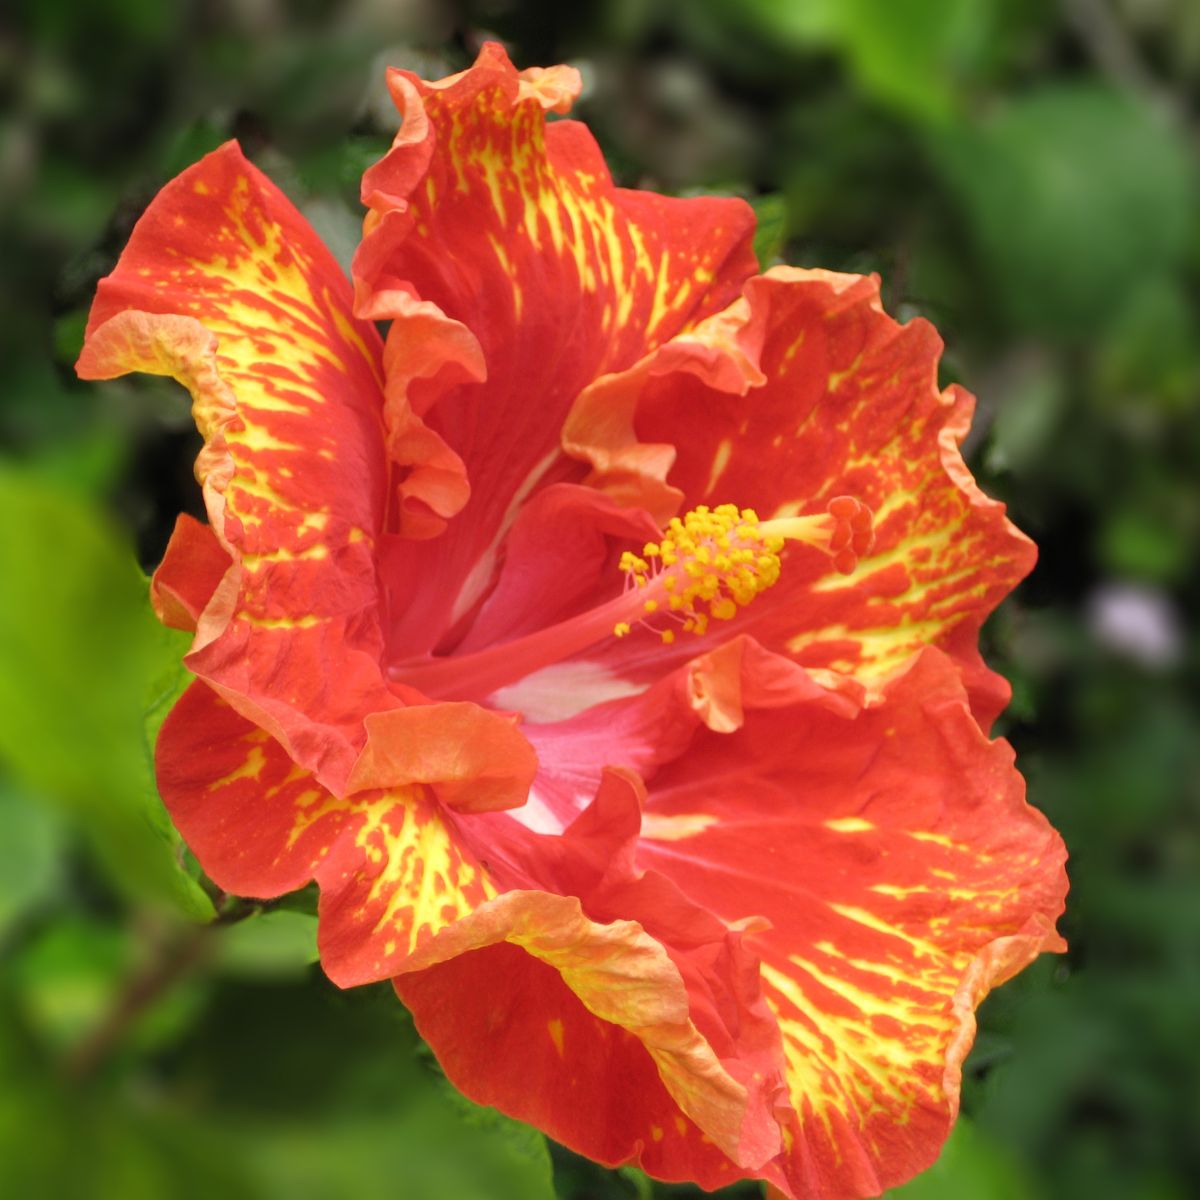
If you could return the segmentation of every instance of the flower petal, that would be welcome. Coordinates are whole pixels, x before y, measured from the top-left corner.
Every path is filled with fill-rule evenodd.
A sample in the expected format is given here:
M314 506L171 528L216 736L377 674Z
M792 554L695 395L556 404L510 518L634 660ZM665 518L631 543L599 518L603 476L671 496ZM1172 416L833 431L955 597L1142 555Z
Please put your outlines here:
M587 481L622 503L639 503L662 525L678 511L684 493L667 481L676 457L677 428L669 441L653 443L640 440L634 422L643 393L660 377L684 375L700 381L709 388L741 397L766 382L759 365L769 309L755 302L762 286L756 279L747 284L747 295L657 347L630 367L601 376L577 397L564 422L563 443L568 453L590 463L594 470Z
M347 782L349 791L427 783L446 806L465 812L482 812L515 807L524 803L537 766L536 752L516 728L516 719L491 712L471 703L455 702L420 705L367 715L368 742Z
M612 591L613 582L610 538L633 539L656 536L656 530L642 509L622 509L597 490L567 483L547 487L523 505L504 543L504 555L495 585L456 652L465 653L520 636L563 619L591 604L599 587Z
M592 702L578 711L555 712L548 702L546 712L522 727L537 754L538 768L527 805L513 816L518 821L539 832L562 831L589 805L607 768L618 764L650 782L661 766L683 755L701 724L719 732L732 732L744 723L744 709L785 707L811 703L851 717L861 707L864 693L851 679L806 670L786 657L771 653L742 635L682 665L650 687L630 686L613 692L619 677L583 676L573 681L570 675L554 671L545 686L564 681L592 692ZM542 681L535 679L502 690L497 696L521 710L541 704ZM575 701L569 695L557 702L563 709ZM646 819L656 823L653 812Z
M698 361L695 339L684 335L651 359L582 396L567 428L595 469L592 482L624 500L632 487L685 508L727 502L755 509L763 519L823 512L833 498L849 494L874 511L874 547L848 576L839 576L827 554L811 547L788 545L780 582L721 631L746 630L772 649L785 650L805 666L850 675L875 694L926 645L940 645L957 659L982 726L988 726L1008 696L1007 685L984 667L976 646L981 622L1033 565L1034 547L1004 518L1004 508L978 491L957 450L970 418L970 399L957 387L940 394L935 383L940 342L931 327L920 319L900 327L881 311L876 279L780 267L747 284L745 299L710 324L709 357ZM640 656L638 646L607 647L604 662ZM690 649L682 641L665 658L683 658Z
M692 1019L691 994L675 958L635 920L616 919L603 923L588 919L576 898L537 891L509 891L448 931L423 956L444 955L443 964L397 977L394 985L451 1079L469 1096L533 1123L582 1152L610 1163L640 1159L657 1173L726 1182L763 1166L778 1150L780 1138L772 1101L776 1092L746 1070L736 1079ZM618 1092L623 1116L597 1121L597 1106L615 1104ZM488 1017L477 1021L472 996L486 996ZM529 958L498 949L504 941L522 949ZM584 1115L578 1105L585 1096L591 1101Z
M957 672L945 656L930 649L888 687L881 703L852 718L815 705L749 711L736 734L700 734L685 757L659 769L646 804L649 817L638 860L672 878L691 899L729 921L760 915L770 924L748 938L762 958L768 997L782 1028L795 1119L787 1136L789 1194L832 1198L874 1194L932 1163L957 1111L960 1066L974 1034L973 1009L984 994L1043 951L1063 948L1053 928L1066 891L1062 843L1038 812L1027 807L1008 745L985 740L969 712Z
M156 616L167 627L195 633L198 621L232 562L228 551L222 546L211 527L182 512L178 517L164 556L151 581L151 600Z
M317 880L321 889L320 941L323 966L334 981L345 987L386 978L440 931L497 893L479 863L456 835L450 817L424 787L411 785L365 791L348 798L336 798L289 758L277 741L238 714L202 681L193 683L164 722L157 749L158 780L170 816L210 877L225 890L238 895L271 898Z
M381 636L373 549L386 505L387 470L381 425L381 351L374 327L351 316L351 287L324 246L282 194L229 143L165 186L139 222L115 270L99 287L78 369L86 378L110 378L135 369L173 376L189 388L205 446L197 462L213 532L237 563L200 624L188 665L237 707L284 742L295 757L337 791L362 747L362 713L397 705L380 675Z
M404 289L377 292L358 306L359 317L390 322L384 357L385 389L384 419L388 457L398 475L389 528L402 538L430 538L443 533L448 519L461 511L471 493L465 465L457 453L424 421L421 414L461 382L483 380L487 374L478 340L464 325L445 316L437 306L417 299Z
M601 373L630 365L652 347L731 302L756 267L751 247L752 213L742 201L718 198L673 199L615 188L599 151L585 127L566 120L546 125L545 105L562 112L570 100L572 72L565 68L544 77L518 73L498 46L488 45L472 68L440 83L427 83L406 72L391 71L388 84L404 120L391 152L363 176L363 200L372 210L354 268L360 313L370 311L378 296L409 290L479 337L488 382L458 387L431 400L418 386L412 400L423 419L465 462L472 497L461 514L454 547L432 563L432 552L414 548L416 571L436 570L435 589L452 602L432 642L485 592L499 539L516 513L516 502L544 484L570 479L578 470L562 456L558 432L574 396Z
M375 789L343 800L332 796L289 759L281 747L197 680L168 717L158 744L158 772L163 795L173 819L215 883L238 894L270 898L316 879L321 889L319 937L323 967L337 984L349 986L430 967L506 940L555 969L591 1016L581 1020L590 1038L616 1046L618 1059L637 1064L659 1106L642 1131L648 1141L683 1109L730 1152L759 1166L779 1150L771 1096L741 1061L739 1040L712 1017L705 1017L729 1065L690 1018L690 989L672 955L636 921L613 919L603 924L585 917L578 898L534 890L497 892L486 869L462 839L452 819L422 787ZM666 929L674 919L689 933L684 955L700 946L701 955L683 967L695 992L715 1012L705 948L724 939L724 928L710 917L708 933L697 924L686 901L675 892L675 914L661 900L660 886L653 918ZM760 996L752 996L757 1063L778 1058L778 1045L763 1045L774 1030ZM593 863L591 879L559 855L564 875L593 892L607 864ZM522 976L519 968L483 991L494 998ZM582 826L574 841L609 835L609 825ZM635 832L620 814L611 835L619 839ZM560 1082L571 1073L547 1043ZM743 956L740 989L756 988ZM497 1048L484 1029L480 1045L488 1055ZM631 794L632 784L614 777L611 787ZM694 1145L701 1137L688 1120L682 1122ZM672 1120L671 1144L677 1145L681 1134ZM673 1100L654 1077L656 1065ZM554 838L558 851L571 840ZM564 1015L574 1025L583 1014ZM724 1164L723 1155L701 1155Z
M660 1077L656 1064L637 1034L590 1011L555 967L514 944L500 942L395 980L396 993L413 1013L419 1034L435 1049L441 1066L456 1087L477 1103L490 1105L546 1131L558 1141L608 1166L636 1163L660 1179L696 1181L710 1190L740 1178L742 1173L681 1110Z

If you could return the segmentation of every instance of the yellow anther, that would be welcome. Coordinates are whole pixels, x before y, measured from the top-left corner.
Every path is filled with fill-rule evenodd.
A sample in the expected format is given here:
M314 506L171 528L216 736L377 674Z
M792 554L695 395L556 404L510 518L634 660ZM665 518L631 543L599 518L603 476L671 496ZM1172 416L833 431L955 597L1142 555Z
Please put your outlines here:
M725 503L714 508L702 505L682 516L670 519L659 542L646 543L641 556L626 551L620 564L637 588L662 589L644 600L642 610L649 615L661 609L664 594L668 610L681 614L683 631L704 635L711 619L726 621L779 579L780 569L779 553L784 539L774 530L763 530L754 511ZM674 631L659 631L664 643L674 640Z
M804 543L830 553L836 567L845 574L871 545L871 511L851 497L838 497L829 503L827 513L760 522L755 510L729 504L699 507L668 522L659 541L646 543L640 555L627 551L620 556L620 568L627 575L627 588L648 590L639 608L646 615L665 609L680 615L683 632L705 635L711 620L728 621L781 578L781 552L787 542ZM665 645L675 641L675 630L655 630ZM618 637L631 632L631 624L622 622L613 629Z
M623 622L619 622L614 626L613 633L618 638L626 637L631 631L631 627L629 623Z

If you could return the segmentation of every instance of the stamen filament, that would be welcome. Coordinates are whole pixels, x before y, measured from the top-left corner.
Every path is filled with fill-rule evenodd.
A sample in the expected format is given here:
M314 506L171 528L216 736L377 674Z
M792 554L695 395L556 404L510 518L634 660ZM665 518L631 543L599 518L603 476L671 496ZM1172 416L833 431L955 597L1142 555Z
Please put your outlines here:
M563 661L610 636L626 637L639 627L657 635L663 645L674 643L676 631L649 623L665 617L682 632L705 636L712 621L727 621L780 578L780 553L788 540L813 546L830 555L837 571L851 573L873 542L870 510L855 498L842 496L830 502L826 513L761 521L752 510L725 504L712 509L702 505L681 518L672 518L659 542L646 544L640 556L626 550L618 563L627 580L623 594L579 615L517 639L472 654L412 660L391 666L390 677L433 698L482 699L552 663Z
M393 664L388 671L390 678L418 690L433 699L482 699L502 687L516 682L541 668L563 660L611 636L619 626L627 633L641 622L648 592L629 589L614 599L569 619L516 639L470 654L437 658L424 658Z

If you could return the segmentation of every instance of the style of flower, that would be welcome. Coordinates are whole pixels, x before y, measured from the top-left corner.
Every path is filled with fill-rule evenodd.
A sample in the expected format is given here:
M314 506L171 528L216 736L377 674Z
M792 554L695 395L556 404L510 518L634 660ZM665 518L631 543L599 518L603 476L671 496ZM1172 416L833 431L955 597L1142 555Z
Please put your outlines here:
M300 214L231 142L184 172L156 197L96 299L78 372L94 380L139 370L174 377L189 389L204 445L196 464L209 524L181 516L151 591L160 619L196 634L186 664L197 677L165 723L156 753L161 791L176 824L214 882L239 896L272 897L317 880L322 965L341 987L389 978L457 1086L604 1163L638 1162L654 1176L712 1187L757 1176L792 1198L870 1196L930 1164L954 1120L975 1007L987 990L1060 942L1053 928L1065 895L1062 842L1024 798L1010 747L985 735L1007 692L976 650L981 621L1032 565L1033 547L976 488L958 453L973 401L935 384L939 341L928 324L888 319L874 279L782 267L757 275L750 208L735 198L676 199L616 188L586 128L562 120L580 84L572 68L517 71L494 45L468 71L432 84L394 70L387 81L404 120L390 152L364 175L365 230L349 282Z

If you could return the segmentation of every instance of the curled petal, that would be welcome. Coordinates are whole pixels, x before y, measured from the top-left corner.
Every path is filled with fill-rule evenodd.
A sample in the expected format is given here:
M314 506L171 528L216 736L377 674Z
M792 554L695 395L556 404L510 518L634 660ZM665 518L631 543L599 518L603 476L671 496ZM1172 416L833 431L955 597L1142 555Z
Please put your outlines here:
M760 1170L780 1151L777 1109L786 1104L781 1040L764 997L756 958L744 946L745 927L731 928L692 901L666 877L634 867L644 789L633 773L605 770L592 804L560 835L534 834L500 813L464 828L464 834L489 860L493 878L513 889L428 947L413 965L442 952L492 961L476 952L481 937L504 937L555 968L587 1012L635 1035L645 1046L662 1082L647 1075L645 1062L617 1032L591 1020L556 988L541 987L538 994L551 1001L548 1018L539 1007L501 1032L490 1026L485 1037L440 1019L446 1003L432 1000L446 980L459 980L471 967L457 963L430 974L430 988L420 977L395 981L437 1054L467 1093L537 1123L584 1152L608 1161L639 1160L657 1173L682 1179L699 1170L711 1187L736 1177L731 1168ZM617 1053L624 1079L630 1072L645 1082L626 1097L627 1113L611 1125L580 1121L556 1102L566 1092L574 1092ZM548 1076L546 1088L531 1092L525 1075L512 1076L508 1059L522 1044L532 1070ZM489 992L503 1011L507 987L539 971L516 962L503 980L492 980ZM725 1152L711 1156L700 1149L706 1140ZM575 1054L560 1064L560 1058L568 1040Z
M475 1102L490 1105L547 1131L557 1140L607 1165L638 1164L660 1179L694 1180L711 1189L740 1178L743 1172L680 1109L638 1035L591 1012L554 967L516 945L501 942L395 980L396 992L412 1013L421 1036L437 1049L438 1059L450 1080ZM725 1103L736 1113L736 1092Z
M410 706L366 716L367 744L346 784L351 792L380 787L394 788L427 782L446 806L470 813L510 808L524 803L538 763L533 749L516 728L516 721L469 703L447 703Z
M754 639L741 634L689 663L680 686L686 689L687 702L707 728L720 733L731 733L744 724L746 708L782 708L810 702L847 716L854 715L865 699L864 690L853 679L804 669L787 657L770 652Z
M387 465L379 416L382 399L381 351L374 327L351 316L351 287L322 243L282 194L229 142L166 185L143 215L113 273L100 283L77 370L85 378L110 378L134 370L174 376L192 392L194 416L206 442L197 463L213 532L234 563L203 614L188 665L245 714L281 740L295 757L337 791L362 747L362 713L395 706L378 667L382 646L373 550L385 517Z
M482 866L456 835L451 817L427 788L412 784L371 789L343 798L332 795L311 774L294 763L275 739L239 715L200 680L191 686L165 721L156 752L159 784L170 816L211 877L221 888L238 895L270 899L316 880L321 888L320 940L323 966L334 981L345 987L387 978L440 931L497 893Z
M367 233L354 261L358 312L371 312L379 297L408 291L471 331L481 346L487 381L431 390L419 379L408 391L412 411L462 459L471 487L451 551L416 547L392 569L398 575L420 575L447 604L439 623L426 622L432 646L484 596L497 566L499 545L523 501L543 486L574 479L579 470L562 452L559 435L564 416L577 393L603 372L624 369L651 349L731 303L755 265L751 247L752 213L742 201L718 198L671 199L615 188L591 134L573 121L546 122L546 110L565 111L577 77L569 69L536 76L517 72L499 47L488 45L473 68L432 85L400 70L389 73L389 86L403 120L392 150L363 177L363 200L368 206ZM402 368L407 343L394 331L397 370Z
M443 533L447 520L461 510L471 493L464 462L421 417L442 395L464 381L482 381L487 375L478 341L465 326L446 317L436 305L415 299L403 286L393 290L375 292L360 302L357 309L359 317L390 321L384 356L386 384L384 414L388 458L399 474L394 497L395 517L390 526L402 537L425 538Z
M683 980L665 949L636 922L618 919L604 925L584 917L578 899L541 892L508 892L446 932L426 954L455 958L506 941L555 969L583 1008L611 1028L610 1038L626 1030L640 1042L680 1110L713 1138L726 1153L739 1153L746 1114L746 1089L727 1071L691 1019L688 996ZM412 1009L421 1029L427 996L401 976L395 988ZM486 1082L454 1079L469 1095L494 1085L500 1062L488 1063ZM480 1041L480 1050L496 1056L498 1049L495 1038L480 1038L478 1027L467 1035ZM540 1047L553 1053L548 1020L541 1031ZM487 986L494 999L509 990L501 979ZM528 1082L511 1062L515 1086L528 1092ZM773 1149L768 1137L765 1149L756 1143L751 1152L765 1160ZM554 1067L569 1077L573 1063L552 1060ZM541 1111L549 1097L531 1098ZM436 1048L446 1040L435 1033L430 1042ZM597 1129L592 1139L607 1136ZM533 1044L523 1051L530 1058ZM571 1057L584 1050L577 1045Z
M758 915L770 922L747 939L762 958L767 995L782 1030L793 1118L784 1164L790 1194L835 1197L872 1194L907 1178L933 1161L957 1111L960 1065L974 1032L973 1009L987 989L1043 951L1063 948L1053 928L1066 892L1063 844L1041 816L1026 805L1008 745L982 737L950 659L930 649L888 687L883 702L850 718L825 705L748 711L737 733L699 735L687 756L660 768L650 789L639 862L668 876L693 900L729 921Z
M567 426L595 468L596 485L620 492L635 472L641 492L684 507L731 502L753 509L766 521L831 514L828 545L788 545L779 582L732 623L809 668L852 676L873 696L926 645L941 646L957 660L982 726L990 724L1007 694L1006 685L983 666L976 645L981 622L1032 566L1034 547L976 487L957 450L970 416L970 399L956 387L940 394L935 383L940 340L923 320L899 326L882 312L875 279L780 267L747 284L745 300L729 311L743 332L734 340L760 375L757 382L744 372L745 387L717 381L683 361L667 371L666 351L582 396ZM610 663L638 651L607 648ZM690 649L680 643L672 654L681 659ZM604 430L616 420L620 436Z
M210 527L184 513L179 515L161 563L154 573L151 583L151 600L156 616L167 627L194 633L201 616L232 562L228 551L223 547Z
M766 329L767 309L742 298L659 346L629 368L600 377L577 397L564 422L562 437L565 451L590 463L593 471L587 482L624 503L639 503L662 525L677 511L684 494L667 481L676 456L675 440L656 442L640 441L634 422L643 391L657 378L679 374L699 379L709 388L741 397L766 381L758 365Z

